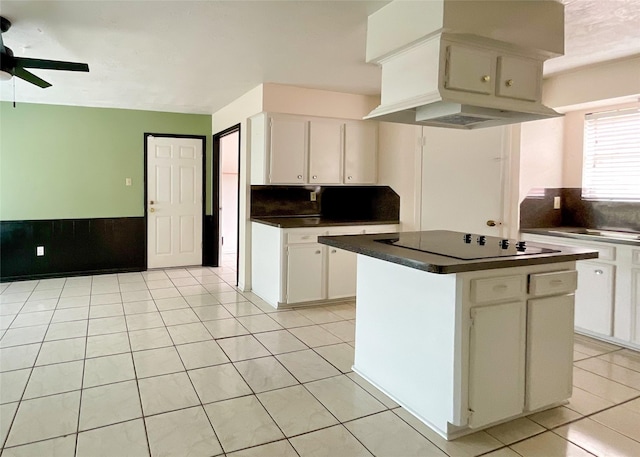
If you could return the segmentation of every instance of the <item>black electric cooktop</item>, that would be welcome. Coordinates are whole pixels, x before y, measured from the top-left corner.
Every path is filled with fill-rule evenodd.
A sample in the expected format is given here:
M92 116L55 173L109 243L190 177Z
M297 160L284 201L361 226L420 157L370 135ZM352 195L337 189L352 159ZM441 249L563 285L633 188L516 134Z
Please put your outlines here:
M442 231L412 232L395 234L392 238L382 239L376 241L404 248L450 257L462 260L472 260L520 256L561 252L557 250L533 246L528 246L526 242L489 236L468 233L440 230Z

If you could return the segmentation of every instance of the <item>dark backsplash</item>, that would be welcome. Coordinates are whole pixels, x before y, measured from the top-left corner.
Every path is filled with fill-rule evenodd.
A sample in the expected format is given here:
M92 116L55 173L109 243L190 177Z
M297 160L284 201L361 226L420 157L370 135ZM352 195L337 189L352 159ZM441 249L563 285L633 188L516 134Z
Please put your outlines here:
M544 197L526 197L520 205L520 228L538 228L568 226L610 230L633 231L640 231L640 202L624 202L590 201L581 199L581 188L547 188ZM553 210L553 200L555 196L561 196L561 210Z
M399 220L400 197L389 186L251 186L251 217L295 216L318 215L326 218L340 220L363 220L380 221ZM310 200L311 192L316 192L316 202Z

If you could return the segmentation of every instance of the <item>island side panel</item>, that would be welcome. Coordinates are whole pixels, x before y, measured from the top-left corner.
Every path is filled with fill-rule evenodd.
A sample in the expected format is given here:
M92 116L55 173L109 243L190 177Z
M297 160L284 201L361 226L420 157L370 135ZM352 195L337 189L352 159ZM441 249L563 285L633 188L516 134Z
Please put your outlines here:
M444 432L447 428L447 423L454 420L454 399L460 396L455 392L456 326L456 274L444 275L434 274L358 254L356 341L354 370L375 384L422 419Z
M277 308L282 298L281 283L282 285L282 268L281 229L263 224L252 222L252 291L261 298L274 307Z

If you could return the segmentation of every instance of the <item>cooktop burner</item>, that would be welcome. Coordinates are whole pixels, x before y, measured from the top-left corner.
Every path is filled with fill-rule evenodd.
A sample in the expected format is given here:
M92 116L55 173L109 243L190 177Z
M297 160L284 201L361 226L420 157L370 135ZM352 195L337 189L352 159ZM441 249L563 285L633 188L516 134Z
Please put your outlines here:
M561 252L557 250L527 245L525 241L520 241L476 234L440 230L442 231L412 232L400 233L392 238L375 240L379 242L405 248L454 258L462 260L472 260L519 256Z

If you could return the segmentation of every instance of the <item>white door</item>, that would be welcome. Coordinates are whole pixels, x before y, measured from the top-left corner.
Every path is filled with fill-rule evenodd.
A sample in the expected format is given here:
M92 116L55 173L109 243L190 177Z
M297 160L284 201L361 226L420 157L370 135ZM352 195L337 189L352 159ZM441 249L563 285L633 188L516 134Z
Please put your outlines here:
M424 141L422 163L421 222L421 230L443 229L497 236L504 236L508 233L505 226L505 212L508 207L504 202L508 194L506 178L510 137L509 127L495 127L468 131L464 130L424 127L423 132Z
M202 195L203 158L202 140L198 139L148 136L147 141L147 179L148 255L147 262L148 268L170 267L202 264Z
M340 184L342 173L341 166L342 161L343 129L343 123L339 121L329 120L311 120L309 127L309 183L314 184Z
M301 184L306 182L307 178L306 168L307 142L307 121L303 118L282 116L282 117L270 117L270 184Z
M357 260L357 254L337 248L328 247L328 294L327 298L332 299L348 297L352 297L356 295L356 282Z
M297 303L301 302L321 300L325 298L324 289L324 275L323 246L319 244L308 244L294 245L288 247L287 276L287 303Z
M615 271L614 265L589 261L575 263L578 271L578 288L575 294L575 327L608 336L613 336L613 315Z
M378 133L378 126L376 122L360 121L346 122L345 129L345 158L344 183L349 184L374 184L377 180L377 155Z
M525 360L525 302L514 302L504 304L476 307L471 309L473 321L470 334L469 379L469 408L472 412L468 423L471 428L479 427L522 412L524 408Z

